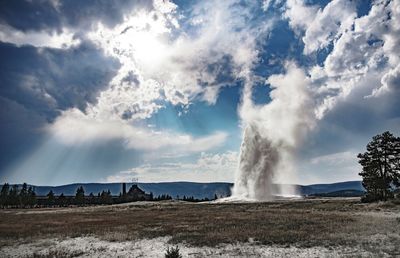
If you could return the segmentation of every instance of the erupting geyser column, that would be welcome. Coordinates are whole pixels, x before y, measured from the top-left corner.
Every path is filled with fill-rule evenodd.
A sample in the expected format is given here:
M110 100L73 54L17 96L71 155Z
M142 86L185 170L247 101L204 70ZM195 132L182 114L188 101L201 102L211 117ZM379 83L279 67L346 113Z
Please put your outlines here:
M273 183L293 182L295 178L295 171L293 163L295 151L308 131L314 126L315 119L313 106L308 89L309 80L302 70L292 63L286 65L287 74L270 76L267 81L272 89L270 93L271 102L265 105L255 105L252 101L252 87L250 82L246 83L244 92L242 105L240 109L240 115L245 126L240 153L239 164L232 193L232 198L237 199L270 200L275 195L295 195L295 189L274 189Z
M257 124L249 124L245 130L241 147L239 162L239 168L240 173L235 180L233 195L238 198L241 199L269 200L273 194L272 187L273 187L272 183L273 175L279 159L279 153L265 137L260 134Z

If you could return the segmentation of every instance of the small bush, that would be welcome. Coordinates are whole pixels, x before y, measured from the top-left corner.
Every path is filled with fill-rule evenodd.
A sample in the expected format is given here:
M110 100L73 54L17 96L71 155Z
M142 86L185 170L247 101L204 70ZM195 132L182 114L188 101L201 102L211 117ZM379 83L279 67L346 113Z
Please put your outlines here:
M175 247L168 248L170 247L168 247L165 254L165 258L182 258L182 256L179 251L179 247L177 246Z
M375 202L380 200L374 196L367 194L361 197L361 202L366 203Z

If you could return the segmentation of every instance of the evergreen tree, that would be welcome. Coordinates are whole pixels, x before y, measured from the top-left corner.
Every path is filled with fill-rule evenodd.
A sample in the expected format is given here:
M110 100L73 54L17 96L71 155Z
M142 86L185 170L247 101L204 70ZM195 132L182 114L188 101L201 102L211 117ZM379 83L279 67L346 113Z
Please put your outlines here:
M19 204L18 191L18 187L17 185L13 185L10 190L9 193L9 204L12 206L17 206Z
M67 204L67 200L64 194L62 192L58 198L56 203L61 206L66 206Z
M85 194L83 186L79 186L76 192L75 199L75 201L77 205L83 205L85 202L85 197L84 192Z
M10 187L8 183L5 183L2 187L0 194L0 206L5 207L3 206L8 206L9 204L9 195Z
M96 202L94 194L91 192L89 195L89 199L88 200L90 204L95 204Z
M105 204L106 200L106 192L103 190L100 195L100 204Z
M55 201L55 196L52 190L51 189L47 195L47 204L51 206L53 206L54 205L56 200Z
M363 185L367 192L364 201L369 201L386 200L393 197L393 186L399 186L400 182L400 138L394 136L389 132L383 132L385 133L374 136L371 142L367 146L367 152L358 154L359 162L362 166L362 170L359 174L363 179Z
M100 203L103 204L112 204L113 200L112 201L112 196L110 190L106 191L103 190L100 196Z
M150 192L150 201L152 201L154 199L153 194L154 193Z
M26 183L23 183L22 187L19 193L19 204L20 206L25 207L28 203L28 187Z
M108 204L112 204L113 202L112 195L110 190L108 190L106 194L106 203Z
M28 189L28 204L31 208L32 207L36 204L37 201L36 198L36 194L34 189L31 185Z

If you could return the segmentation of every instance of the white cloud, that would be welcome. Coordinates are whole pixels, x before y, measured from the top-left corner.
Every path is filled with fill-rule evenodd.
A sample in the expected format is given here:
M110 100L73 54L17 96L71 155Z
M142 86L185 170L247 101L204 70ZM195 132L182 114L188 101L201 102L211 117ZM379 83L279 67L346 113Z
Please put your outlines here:
M99 23L86 36L109 55L119 60L122 66L110 83L108 88L100 93L95 104L89 104L84 113L72 108L66 111L46 130L59 141L68 145L102 142L113 140L122 140L126 148L148 151L156 150L159 155L165 157L184 155L210 150L223 144L227 137L226 133L219 132L206 136L196 138L189 135L166 131L155 131L151 128L137 125L142 120L150 117L169 102L173 105L189 106L194 99L200 99L212 104L216 102L220 88L236 79L248 76L251 67L257 59L256 38L269 30L271 21L262 21L257 24L249 24L247 20L253 15L251 8L259 8L258 5L243 6L236 0L220 2L202 1L192 7L188 23L194 25L190 34L180 29L182 18L176 5L168 1L155 1L152 10L134 12L126 16L122 23L112 28ZM216 78L230 66L231 80L221 82Z
M257 8L249 3L249 7L241 5L235 0L230 1L202 1L193 6L188 23L193 26L190 33L180 29L181 18L177 6L167 1L157 1L152 11L136 13L126 17L124 22L112 29L99 24L97 30L89 34L89 38L101 47L110 55L117 58L121 62L122 66L118 74L112 82L108 90L100 95L98 105L93 108L96 117L100 115L121 117L126 113L135 115L128 117L133 120L147 118L163 106L162 102L168 102L174 105L186 106L196 99L202 100L214 105L216 101L221 87L232 84L236 78L246 76L251 66L257 59L256 40L259 35L267 32L270 27L271 21L262 21L257 24L250 24L247 20L252 15L251 8ZM222 73L233 78L227 81L219 81L218 77ZM135 76L135 83L125 79Z
M277 8L281 5L284 0L263 0L263 2L262 7L263 11L268 11L268 9L273 8Z
M63 32L59 33L54 32L50 33L46 31L38 31L40 32L31 31L23 32L4 24L0 24L0 41L15 44L19 46L24 45L31 45L37 47L62 48L68 48L74 46L79 45L80 41L79 39L74 37L74 33L68 30L69 29L64 29Z
M305 44L304 51L307 55L313 52L326 47L339 35L350 29L356 16L356 7L353 2L345 0L334 0L329 3L322 9L316 6L310 5L306 5L303 0L291 0L287 2L287 8L284 14L285 18L289 19L289 23L293 29L297 30L304 31L303 43Z
M265 12L266 11L270 8L271 5L272 7L273 1L274 0L264 0L263 3L262 8Z
M298 33L303 31L312 24L319 10L317 6L306 5L303 0L288 0L286 4L286 9L283 15L283 17L289 20L289 25Z
M219 82L217 78L221 71L231 65L233 79L247 76L252 65L257 60L256 38L269 29L268 22L262 22L254 28L245 21L252 14L250 9L256 6L245 7L233 0L224 2L203 1L193 6L191 16L192 20L202 20L192 29L197 32L191 35L180 29L180 17L176 5L168 1L155 1L153 10L147 11L135 12L125 17L124 21L112 29L99 23L87 37L104 50L106 54L117 58L121 64L121 68L106 90L100 93L96 104L89 104L84 113L74 110L65 111L47 130L64 144L75 144L81 142L106 141L116 139L123 140L127 148L146 150L162 150L164 156L205 151L221 145L226 139L226 133L218 132L208 136L197 138L188 135L170 132L156 132L148 127L139 127L135 125L138 120L149 118L168 102L174 105L188 105L195 99L199 98L211 104L216 102L220 87L233 82ZM210 70L210 65L216 67ZM227 55L230 59L224 60Z
M318 50L326 47L334 40L340 35L349 30L350 30L354 19L357 15L355 5L353 2L345 0L334 0L327 5L323 10L319 10L314 20L308 27L303 38L305 44L305 48L304 50L306 54L311 53Z
M236 152L232 152L228 151L228 152L218 154L202 153L196 161L192 162L173 162L158 164L147 164L136 167L129 170L119 172L106 178L105 182L123 182L129 181L133 178L138 178L140 182L149 182L178 181L214 182L232 182L234 173L236 170L238 156Z
M386 93L399 93L400 91L400 64L395 67L395 68L390 70L384 75L383 76L381 80L381 84L382 86L376 89L372 92L372 96L380 96L385 94Z
M226 141L227 134L222 132L217 132L207 136L196 138L186 134L180 134L163 131L154 131L147 128L141 128L120 120L99 120L87 116L77 109L70 109L57 118L56 121L47 128L48 132L60 142L67 145L78 146L87 143L105 142L113 140L123 140L125 148L147 151L158 150L162 153L173 155L178 155L183 153L187 155L191 153L206 151L219 146Z
M357 18L354 2L339 0L330 1L323 9L319 7L317 13L315 5L305 5L304 1L288 1L285 16L294 30L305 32L303 39L305 45L304 54L310 54L331 44L333 48L325 60L322 66L316 66L310 69L310 73L313 87L314 97L319 104L316 109L317 118L322 119L327 112L336 106L339 101L344 100L357 88L364 87L372 92L365 96L376 97L381 96L390 89L395 90L397 68L400 58L398 54L400 50L400 5L398 1L381 0L372 2L371 8L368 14ZM377 79L381 81L381 85L374 85ZM305 12L308 17L303 17Z

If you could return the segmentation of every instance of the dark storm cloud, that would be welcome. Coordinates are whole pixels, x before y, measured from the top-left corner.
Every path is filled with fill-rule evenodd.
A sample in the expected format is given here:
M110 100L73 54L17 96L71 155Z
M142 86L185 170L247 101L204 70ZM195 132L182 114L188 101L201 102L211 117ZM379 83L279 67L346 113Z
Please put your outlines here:
M88 103L95 103L99 91L105 89L118 68L118 63L114 59L104 56L103 52L90 43L86 42L76 47L65 49L39 49L29 46L17 47L13 45L9 44L0 43L0 53L1 57L0 64L0 96L14 101L28 109L33 110L51 120L58 115L60 110L65 110L69 108L74 107L84 110Z
M45 135L42 128L55 119L64 110L75 107L84 111L88 103L95 103L99 92L107 88L110 81L116 73L120 65L115 59L105 56L103 52L85 38L85 33L90 30L92 26L100 22L109 27L113 27L122 21L125 15L135 10L152 8L152 1L140 0L127 1L89 0L47 1L41 0L31 1L13 0L11 1L0 1L0 25L6 25L3 29L13 28L18 31L25 32L44 31L48 33L60 33L66 29L72 31L80 40L81 44L67 49L37 48L27 45L19 47L15 45L0 42L0 140L1 144L0 157L0 173L8 166L38 147ZM136 84L134 76L130 80Z
M112 1L108 0L98 0L82 1L78 0L72 1L63 1L61 6L60 11L64 16L68 25L74 27L83 25L85 26L90 25L91 22L97 20L102 21L106 26L112 27L121 22L125 14L133 10L148 9L152 9L152 1L148 0L116 0Z
M398 127L400 108L398 104L399 95L395 94L387 94L383 96L375 98L366 98L365 95L372 90L367 87L367 89L361 87L354 90L347 98L342 100L331 110L326 115L319 123L317 128L309 139L302 148L301 154L306 157L312 157L351 150L362 151L367 143L369 142L372 136L389 130L396 135L400 135L400 128ZM380 80L376 80L377 85Z
M39 31L43 30L48 31L61 31L63 27L72 27L83 30L100 21L104 24L110 27L114 26L122 21L125 14L133 10L148 9L152 8L152 1L146 0L89 0L82 1L78 0L52 1L48 0L25 1L23 0L14 0L10 1L0 1L0 23L9 25L19 30L24 31L34 30Z
M0 127L0 140L1 144L0 157L0 172L38 146L45 135L42 128L52 121L64 110L74 107L84 110L88 103L96 103L96 97L102 89L106 88L119 66L115 60L105 56L103 52L90 43L85 42L76 47L65 49L36 48L31 46L18 47L12 44L0 43Z
M15 1L0 1L0 19L1 23L5 23L17 29L22 31L33 30L47 30L50 28L51 30L55 29L59 30L61 27L61 21L57 11L54 5L49 1L25 1L17 0Z

